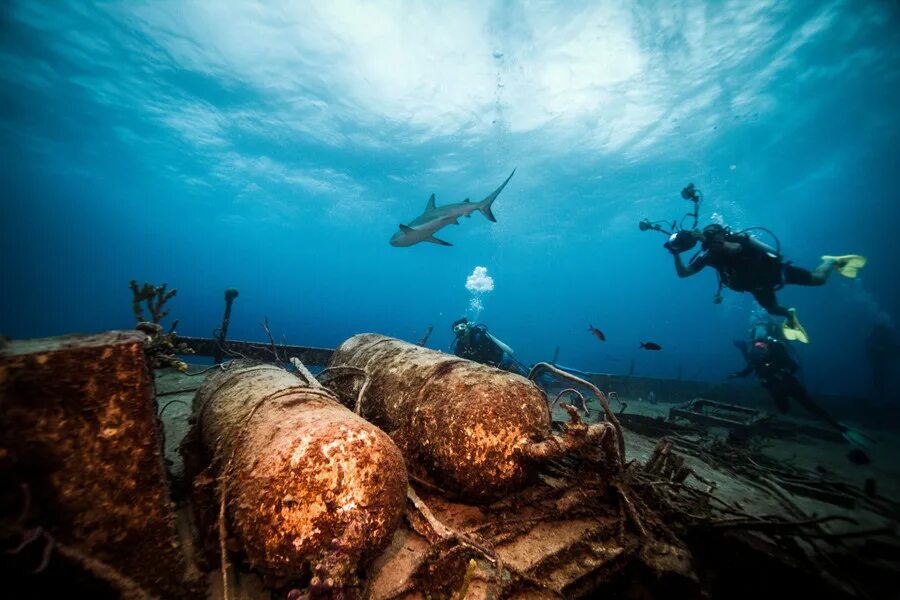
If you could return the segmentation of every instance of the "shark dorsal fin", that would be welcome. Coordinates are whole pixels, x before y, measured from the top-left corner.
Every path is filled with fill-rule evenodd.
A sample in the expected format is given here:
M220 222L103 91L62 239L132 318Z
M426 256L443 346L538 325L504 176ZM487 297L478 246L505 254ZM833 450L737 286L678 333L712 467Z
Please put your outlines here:
M400 224L399 226L400 230L407 233L413 231L413 228L403 224Z
M467 197L464 201L464 203L470 203L470 199L468 198Z
M436 209L435 208L435 195L433 194L432 193L426 205L425 212Z

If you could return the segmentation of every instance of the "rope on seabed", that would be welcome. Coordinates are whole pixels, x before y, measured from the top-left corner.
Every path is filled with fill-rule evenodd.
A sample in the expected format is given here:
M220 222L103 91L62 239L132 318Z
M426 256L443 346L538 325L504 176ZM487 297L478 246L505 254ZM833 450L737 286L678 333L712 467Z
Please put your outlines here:
M359 389L354 406L354 412L361 416L362 405L366 391L371 383L371 378L369 372L365 369L349 365L337 365L325 369L318 374L319 378L323 379L327 382L336 377L344 375L361 376L365 378ZM345 371L342 374L341 370Z
M223 370L227 370L234 361L233 360L213 365L196 372L190 373L185 373L184 376L198 376L200 375L216 369Z

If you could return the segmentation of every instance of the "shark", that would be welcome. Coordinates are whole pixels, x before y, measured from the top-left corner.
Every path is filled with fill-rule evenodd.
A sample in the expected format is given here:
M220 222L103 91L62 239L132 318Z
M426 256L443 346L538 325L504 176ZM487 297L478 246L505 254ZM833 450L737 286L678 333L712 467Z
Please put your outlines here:
M491 222L497 222L491 210L491 205L513 176L516 171L515 167L512 172L502 184L482 201L473 203L468 198L463 202L448 204L437 208L434 193L429 198L424 211L407 225L399 224L399 230L390 239L389 244L396 247L406 247L425 241L445 246L454 245L434 236L435 232L450 224L459 224L458 217L470 217L472 212L479 211Z

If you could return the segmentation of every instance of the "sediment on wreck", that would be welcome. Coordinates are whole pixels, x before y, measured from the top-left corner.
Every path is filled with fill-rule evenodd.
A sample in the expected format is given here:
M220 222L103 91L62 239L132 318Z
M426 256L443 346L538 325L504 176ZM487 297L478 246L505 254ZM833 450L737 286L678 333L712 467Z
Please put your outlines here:
M0 537L17 536L22 544L4 548L3 559L21 561L29 598L59 593L57 579L85 582L83 571L124 598L186 598L203 596L177 535L174 506L170 500L163 458L162 433L158 425L153 388L144 353L145 335L134 331L114 331L91 335L77 335L12 342L0 352L0 488L5 508L14 506L15 518L4 513L0 519Z
M407 480L403 456L386 434L342 406L330 391L273 365L234 363L206 379L196 395L197 436L212 459L205 480L215 482L217 499L222 509L220 526L236 539L249 565L270 576L291 581L308 575L312 587L344 587L354 585L357 569L387 545L405 510Z
M328 378L328 383L348 406L358 405L360 414L391 434L409 461L423 465L441 483L478 501L500 497L522 486L536 462L553 458L587 445L610 447L615 454L614 433L606 422L572 429L566 438L553 438L550 428L550 415L546 398L537 386L526 378L491 367L376 334L360 334L345 341L335 352L329 368L336 375ZM359 377L339 376L342 370L354 369Z

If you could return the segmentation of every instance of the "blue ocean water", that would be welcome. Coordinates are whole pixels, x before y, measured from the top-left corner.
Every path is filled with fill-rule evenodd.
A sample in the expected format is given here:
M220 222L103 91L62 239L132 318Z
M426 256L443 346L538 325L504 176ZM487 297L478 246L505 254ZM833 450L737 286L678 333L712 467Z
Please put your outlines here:
M895 2L677 2L453 3L139 2L107 3L10 1L0 11L0 333L25 338L132 326L129 280L165 282L179 291L171 306L183 335L209 336L221 320L224 288L238 288L229 336L263 340L262 317L290 343L331 347L357 332L372 331L416 341L432 323L431 347L449 348L450 323L481 301L480 319L526 363L550 359L558 346L560 362L581 370L716 381L744 365L730 341L744 338L755 303L749 295L726 291L722 305L711 303L716 284L712 271L679 281L660 234L637 229L641 218L676 220L691 208L678 193L690 181L703 191L700 226L718 217L734 227L764 226L776 233L787 259L813 269L822 254L862 253L871 259L856 280L835 276L822 288L787 287L779 293L784 304L797 307L812 343L798 348L811 391L865 395L871 378L864 345L875 324L896 328L900 302L897 268L900 228L900 10ZM477 213L437 233L453 247L424 243L403 249L387 244L399 225L416 218L433 192L439 204L482 199L515 169L516 173L493 207L496 224ZM493 280L493 289L472 297L465 280L480 265ZM661 352L638 351L641 340L659 343ZM589 323L605 331L603 343L587 331Z

